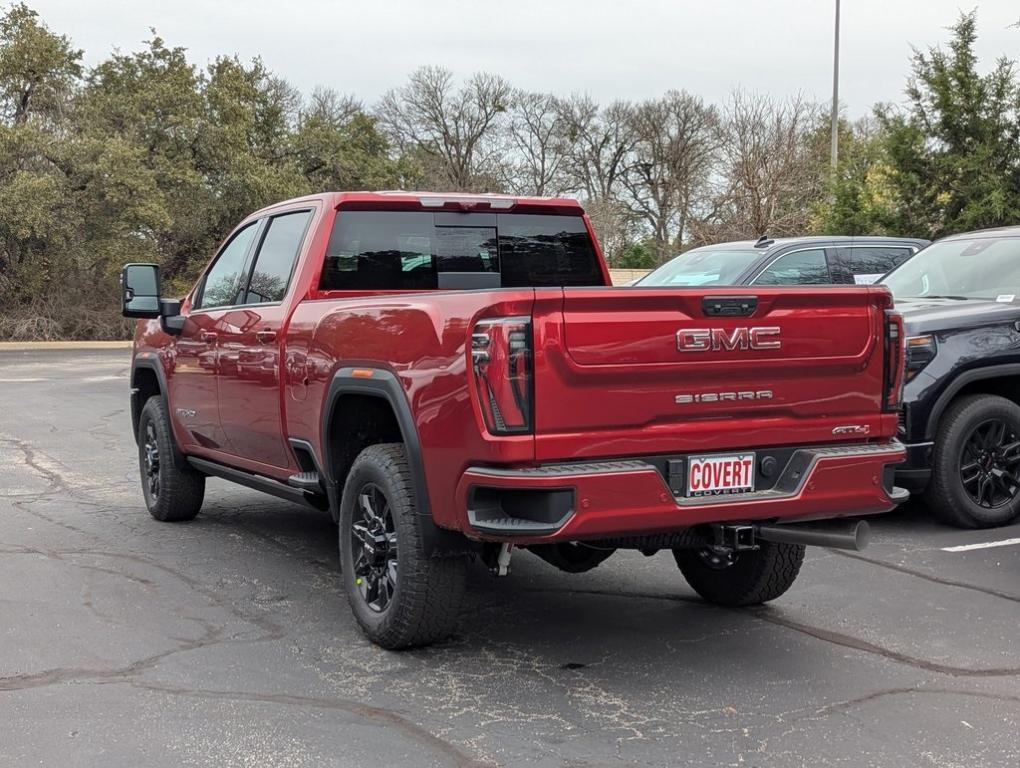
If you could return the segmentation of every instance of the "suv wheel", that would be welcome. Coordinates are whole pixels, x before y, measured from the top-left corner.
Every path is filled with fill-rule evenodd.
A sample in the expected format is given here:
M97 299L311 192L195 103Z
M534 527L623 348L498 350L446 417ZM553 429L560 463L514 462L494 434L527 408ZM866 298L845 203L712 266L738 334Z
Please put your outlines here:
M203 503L206 477L192 468L178 469L173 462L172 434L163 397L148 398L141 412L138 428L138 443L140 471L144 498L148 511L155 519L166 522L186 521L196 517Z
M1020 406L1005 398L990 395L974 395L960 398L947 409L937 432L934 451L932 479L925 494L925 499L934 516L944 523L965 528L986 528L1009 524L1020 514Z
M758 549L738 552L723 551L710 547L674 550L674 557L678 566L691 587L704 599L715 604L734 607L756 605L775 599L787 591L796 579L805 555L805 546L761 541Z
M455 628L465 588L468 560L466 556L430 557L424 550L421 518L417 510L413 481L405 449L401 443L369 445L355 460L345 483L340 512L339 544L343 583L348 600L357 621L369 639L388 650L424 645L447 638Z

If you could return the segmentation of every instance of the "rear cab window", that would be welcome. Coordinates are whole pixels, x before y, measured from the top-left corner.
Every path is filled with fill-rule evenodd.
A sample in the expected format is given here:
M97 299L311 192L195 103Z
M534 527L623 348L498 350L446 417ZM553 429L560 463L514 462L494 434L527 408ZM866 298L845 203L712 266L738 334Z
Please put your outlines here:
M600 286L606 283L583 218L579 215L340 210L336 217L326 252L319 288L325 291L350 290L387 291L445 289L468 287Z

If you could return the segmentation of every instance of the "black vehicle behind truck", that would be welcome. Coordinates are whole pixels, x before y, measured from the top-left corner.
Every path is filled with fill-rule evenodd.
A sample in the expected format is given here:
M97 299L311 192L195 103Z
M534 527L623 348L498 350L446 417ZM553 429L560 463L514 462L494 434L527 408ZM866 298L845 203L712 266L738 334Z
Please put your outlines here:
M884 280L895 296L897 310L902 312L907 340L907 372L899 438L908 446L908 460L897 470L896 485L924 495L931 511L941 521L961 527L980 528L1005 525L1020 517L1020 227L965 233L939 240L890 273Z
M873 284L930 242L922 239L873 236L811 236L775 239L763 237L756 241L726 242L692 249L673 258L633 284L638 287L683 287L709 285L780 285Z

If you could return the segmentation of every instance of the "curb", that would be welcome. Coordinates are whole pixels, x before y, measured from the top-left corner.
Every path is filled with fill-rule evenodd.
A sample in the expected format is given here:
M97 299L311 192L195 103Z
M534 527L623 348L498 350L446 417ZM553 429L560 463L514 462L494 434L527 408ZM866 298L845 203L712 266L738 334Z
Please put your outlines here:
M0 352L7 351L66 350L131 349L133 341L51 341L47 342L0 342Z

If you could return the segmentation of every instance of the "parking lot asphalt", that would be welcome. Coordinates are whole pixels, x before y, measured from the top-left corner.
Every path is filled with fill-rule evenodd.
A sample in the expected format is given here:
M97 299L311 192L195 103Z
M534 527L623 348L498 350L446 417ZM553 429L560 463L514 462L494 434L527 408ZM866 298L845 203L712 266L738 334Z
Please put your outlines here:
M874 521L873 545L861 555L812 548L793 590L764 609L728 610L702 604L682 579L669 554L618 553L592 573L568 576L525 552L515 554L510 577L496 580L476 565L459 634L445 645L403 653L383 652L360 636L342 594L337 570L336 531L327 516L211 479L202 515L190 524L159 524L144 510L129 420L127 350L0 352L0 766L565 766L1016 766L1020 760L1020 543L952 551L944 549L1020 539L1020 525L993 531L959 531L934 524L917 503Z

